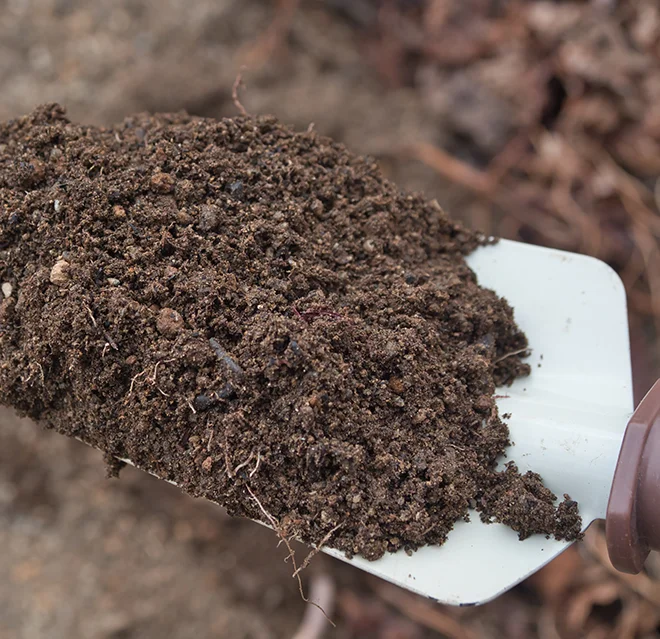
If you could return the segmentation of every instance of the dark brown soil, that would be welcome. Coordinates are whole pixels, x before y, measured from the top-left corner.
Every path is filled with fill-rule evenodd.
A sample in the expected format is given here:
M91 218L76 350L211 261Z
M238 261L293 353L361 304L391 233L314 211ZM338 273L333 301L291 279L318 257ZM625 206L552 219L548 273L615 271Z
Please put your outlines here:
M11 285L0 308L0 399L45 424L180 485L185 491L224 504L230 513L265 520L262 508L277 520L281 533L375 559L387 551L442 543L456 520L467 516L471 504L488 520L501 520L525 536L539 532L573 540L580 532L576 504L568 499L556 509L555 498L532 472L521 477L512 465L499 474L493 466L509 442L493 400L494 388L530 371L521 359L527 344L507 303L479 285L462 257L485 240L448 219L437 204L402 192L382 178L374 163L351 155L343 147L313 133L294 134L271 118L207 120L178 116L137 116L110 130L70 125L58 106L49 106L0 127L0 280Z

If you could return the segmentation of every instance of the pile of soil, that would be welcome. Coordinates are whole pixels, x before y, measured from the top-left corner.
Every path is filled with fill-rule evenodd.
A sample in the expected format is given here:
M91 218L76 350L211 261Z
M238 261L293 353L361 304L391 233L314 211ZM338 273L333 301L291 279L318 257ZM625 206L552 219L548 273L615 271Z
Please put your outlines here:
M386 551L443 543L454 523L475 507L485 520L502 521L525 537L536 532L574 540L581 529L576 503L567 498L559 505L535 473L519 474L513 465L497 473L494 464L508 444L508 431L493 401L494 388L530 372L522 359L527 343L506 301L479 285L463 257L487 239L449 220L436 203L400 191L382 177L375 164L312 132L294 133L270 117L209 120L180 115L136 116L111 129L71 125L60 106L50 105L0 127L0 275L4 299L0 307L0 400L44 424L180 485L185 491L223 504L230 513L277 523L281 534L376 559Z

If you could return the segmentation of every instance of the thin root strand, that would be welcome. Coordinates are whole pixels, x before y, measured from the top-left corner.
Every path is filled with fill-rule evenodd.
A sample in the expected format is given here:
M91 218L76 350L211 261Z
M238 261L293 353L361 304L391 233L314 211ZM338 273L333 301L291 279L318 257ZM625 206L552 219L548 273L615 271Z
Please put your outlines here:
M294 568L293 576L297 579L300 595L303 601L319 609L330 624L335 628L336 625L328 616L323 608L318 604L310 600L305 596L299 572L295 560L295 552L287 538L282 533L278 522L265 508L248 485L245 485L246 489L253 500L257 505L273 529L287 548Z

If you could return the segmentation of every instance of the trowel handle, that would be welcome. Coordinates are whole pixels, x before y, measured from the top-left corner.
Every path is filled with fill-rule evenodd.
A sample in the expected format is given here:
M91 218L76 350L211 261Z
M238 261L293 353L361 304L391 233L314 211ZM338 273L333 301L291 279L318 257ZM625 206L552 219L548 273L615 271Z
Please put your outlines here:
M614 567L623 572L639 573L650 550L660 550L660 380L658 380L641 402L628 423L619 455L609 500L606 518L606 534L609 556Z

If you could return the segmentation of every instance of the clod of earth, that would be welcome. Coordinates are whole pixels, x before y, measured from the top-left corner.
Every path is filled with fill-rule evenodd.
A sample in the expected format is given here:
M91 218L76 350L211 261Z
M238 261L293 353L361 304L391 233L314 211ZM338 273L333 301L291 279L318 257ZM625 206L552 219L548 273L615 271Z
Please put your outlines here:
M581 531L577 505L567 497L560 505L535 473L520 475L513 464L498 473L494 465L510 441L493 399L495 388L530 372L523 360L527 343L506 301L479 285L463 257L486 240L449 219L436 203L401 191L384 179L373 161L353 156L341 146L312 132L294 134L271 117L207 120L181 115L139 115L109 129L70 124L61 108L51 104L0 126L0 280L7 295L0 304L0 401L46 425L102 449L108 458L127 458L144 469L225 506L230 513L264 520L267 512L283 534L375 559L390 551L444 543L455 522L475 508L486 521L502 521L525 537L536 532L573 540Z

